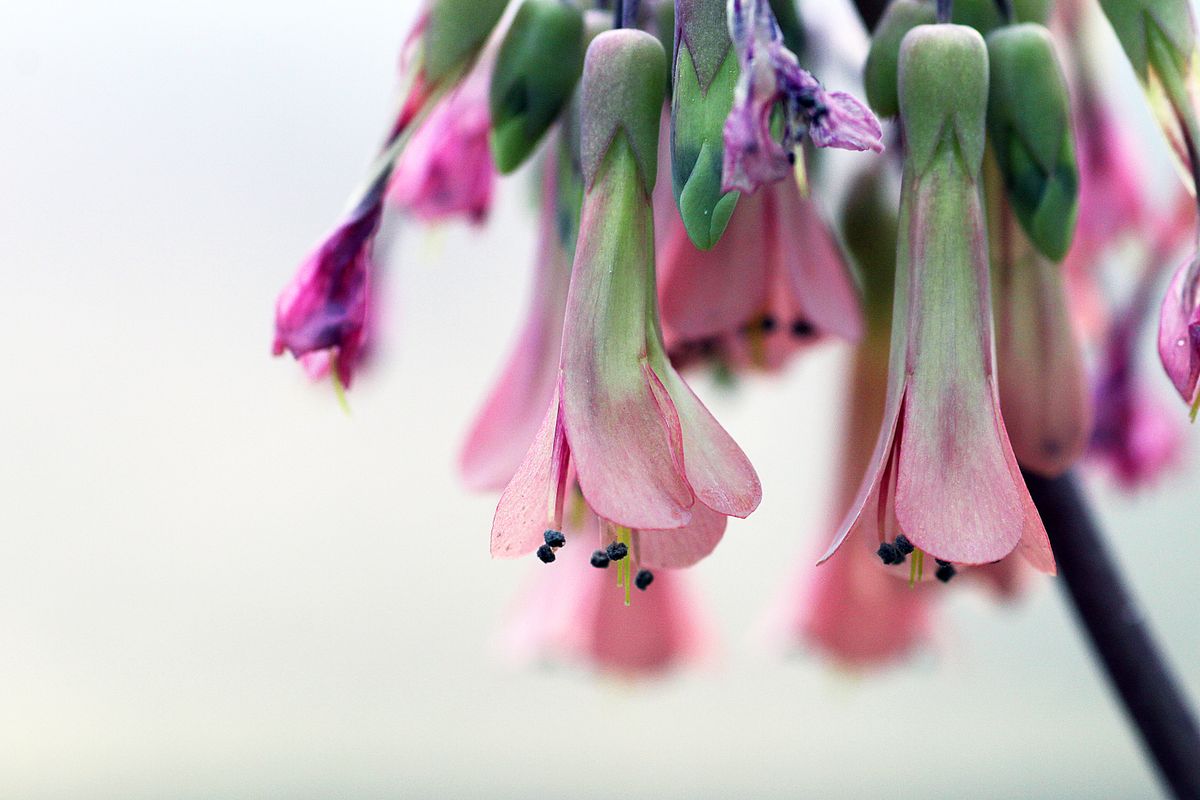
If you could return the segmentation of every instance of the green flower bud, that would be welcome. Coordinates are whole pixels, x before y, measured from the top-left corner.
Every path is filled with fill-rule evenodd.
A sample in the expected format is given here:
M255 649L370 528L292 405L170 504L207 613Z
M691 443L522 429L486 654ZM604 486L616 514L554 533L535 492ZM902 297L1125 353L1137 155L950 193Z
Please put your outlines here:
M525 0L515 16L500 48L492 77L490 94L491 132L491 147L499 172L508 174L523 163L572 97L583 66L584 40L583 14L574 6L554 0Z
M936 23L936 12L934 6L924 0L894 0L888 7L874 31L864 71L864 82L868 103L877 114L884 117L896 116L900 110L897 90L899 49L904 36L917 25Z
M996 0L954 0L952 22L973 27L985 35L1009 22L1001 16ZM1051 9L1051 0L1011 0L1015 22L1020 23L1029 22L1043 24L1047 22Z
M692 242L700 249L710 249L724 232L737 201L738 192L722 193L723 143L724 124L731 108L738 75L738 62L728 32L725 0L678 0L676 12L674 78L671 141L673 189L684 225Z
M455 69L462 66L476 55L500 19L509 0L435 0L430 8L428 22L423 38L423 70L426 81L431 84L437 83Z
M581 160L585 186L590 190L613 142L623 133L633 155L646 193L652 192L656 180L659 125L665 94L662 76L666 68L666 55L662 46L653 35L631 29L619 29L599 34L588 48L584 63L581 105Z
M986 142L985 131L989 79L987 47L977 30L964 26L944 24L918 26L906 35L901 44L899 59L899 106L907 143L906 169L919 179L928 170L947 136L954 140L945 144L954 146L965 172L978 175Z
M987 127L1012 209L1033 244L1047 257L1059 262L1066 255L1072 240L1078 208L1078 177L1068 91L1049 31L1037 24L1024 24L997 29L987 36L991 80Z

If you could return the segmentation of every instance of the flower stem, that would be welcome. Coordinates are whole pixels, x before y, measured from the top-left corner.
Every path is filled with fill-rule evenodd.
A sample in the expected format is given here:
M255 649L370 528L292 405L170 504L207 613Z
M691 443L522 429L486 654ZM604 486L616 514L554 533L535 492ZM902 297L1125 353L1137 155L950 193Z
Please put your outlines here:
M855 0L855 4L859 13L863 20L864 24L869 32L873 30L881 17L887 5L887 0Z
M951 21L952 13L952 0L937 0L937 21L942 24L946 24Z
M1144 746L1155 761L1161 778L1177 798L1200 798L1200 729L1187 701L1111 557L1076 478L1070 473L1053 480L1026 473L1024 477L1049 535L1064 585L1072 600L1078 620L1088 632L1095 654L1099 657L1130 718L1140 732Z

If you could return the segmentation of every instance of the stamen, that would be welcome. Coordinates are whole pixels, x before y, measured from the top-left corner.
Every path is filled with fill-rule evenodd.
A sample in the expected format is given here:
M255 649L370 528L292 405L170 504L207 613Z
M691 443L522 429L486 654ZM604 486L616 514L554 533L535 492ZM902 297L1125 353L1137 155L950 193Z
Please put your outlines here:
M547 529L544 533L545 544L550 547L556 549L565 545L566 541L564 534L560 531L551 529Z
M914 586L923 580L924 551L915 547L912 562L910 568L910 577L909 582L910 588L916 587Z
M915 548L911 542L904 534L900 534L895 540L895 546L900 553L904 555L911 554Z
M593 552L590 559L591 566L602 569L606 569L610 565L610 560L605 550L601 549Z
M793 337L800 339L805 339L815 335L815 329L812 324L806 320L797 318L791 323L791 333Z
M544 563L548 564L553 562L557 559L553 548L550 545L546 544L539 547L536 552L537 557Z
M765 314L760 321L760 326L763 333L770 334L776 329L777 325L775 317L769 314Z
M624 543L621 538L627 529L622 528L618 530L618 541L609 544L606 549L608 558L612 561L620 561L626 558L628 554L628 545Z
M956 574L956 569L952 564L940 562L935 574L937 579L943 583L948 583Z
M885 541L880 544L876 553L884 564L889 566L900 563L899 559L902 558L897 548L894 544Z
M643 569L637 573L635 580L635 585L639 590L644 591L650 586L654 579L653 573L649 570Z
M330 350L329 361L329 368L335 394L338 402L343 411L346 415L350 415L351 412L346 393L345 387L340 377L337 361L338 355L336 348ZM1195 414L1194 409L1192 416L1194 422Z

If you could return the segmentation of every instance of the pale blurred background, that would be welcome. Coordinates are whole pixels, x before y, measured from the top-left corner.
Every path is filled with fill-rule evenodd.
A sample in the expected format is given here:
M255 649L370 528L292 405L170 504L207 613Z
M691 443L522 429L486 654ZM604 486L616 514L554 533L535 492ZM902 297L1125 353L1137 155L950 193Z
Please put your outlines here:
M754 382L737 396L698 387L759 468L767 497L752 520L735 524L717 554L694 572L721 643L711 664L667 680L633 687L577 670L514 669L496 653L495 632L519 587L540 564L490 561L486 543L494 499L468 495L457 486L453 463L462 433L506 351L521 309L534 240L521 177L508 181L485 234L455 224L430 234L392 220L387 309L378 368L353 389L347 418L328 387L308 385L295 363L269 358L273 296L339 212L387 122L397 49L415 11L416 1L4 3L0 35L0 282L9 333L0 439L0 798L162 798L707 797L1136 798L1162 795L1054 585L1044 579L1016 606L1004 608L962 586L945 606L937 645L904 668L853 679L808 656L780 660L752 634L794 564L823 536L843 350L824 348L777 382ZM1112 543L1193 698L1200 695L1200 585L1196 571L1196 458L1189 468L1133 499L1093 482Z

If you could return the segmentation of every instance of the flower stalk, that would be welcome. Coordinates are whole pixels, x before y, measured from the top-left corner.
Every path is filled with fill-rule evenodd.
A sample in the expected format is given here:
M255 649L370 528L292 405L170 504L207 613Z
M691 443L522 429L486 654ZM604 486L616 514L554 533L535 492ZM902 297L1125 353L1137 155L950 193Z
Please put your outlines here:
M1177 798L1200 798L1200 728L1184 694L1110 553L1074 473L1048 479L1026 472L1025 480L1050 537L1065 590L1071 599L1078 620L1087 632L1094 650L1157 767L1160 778Z

